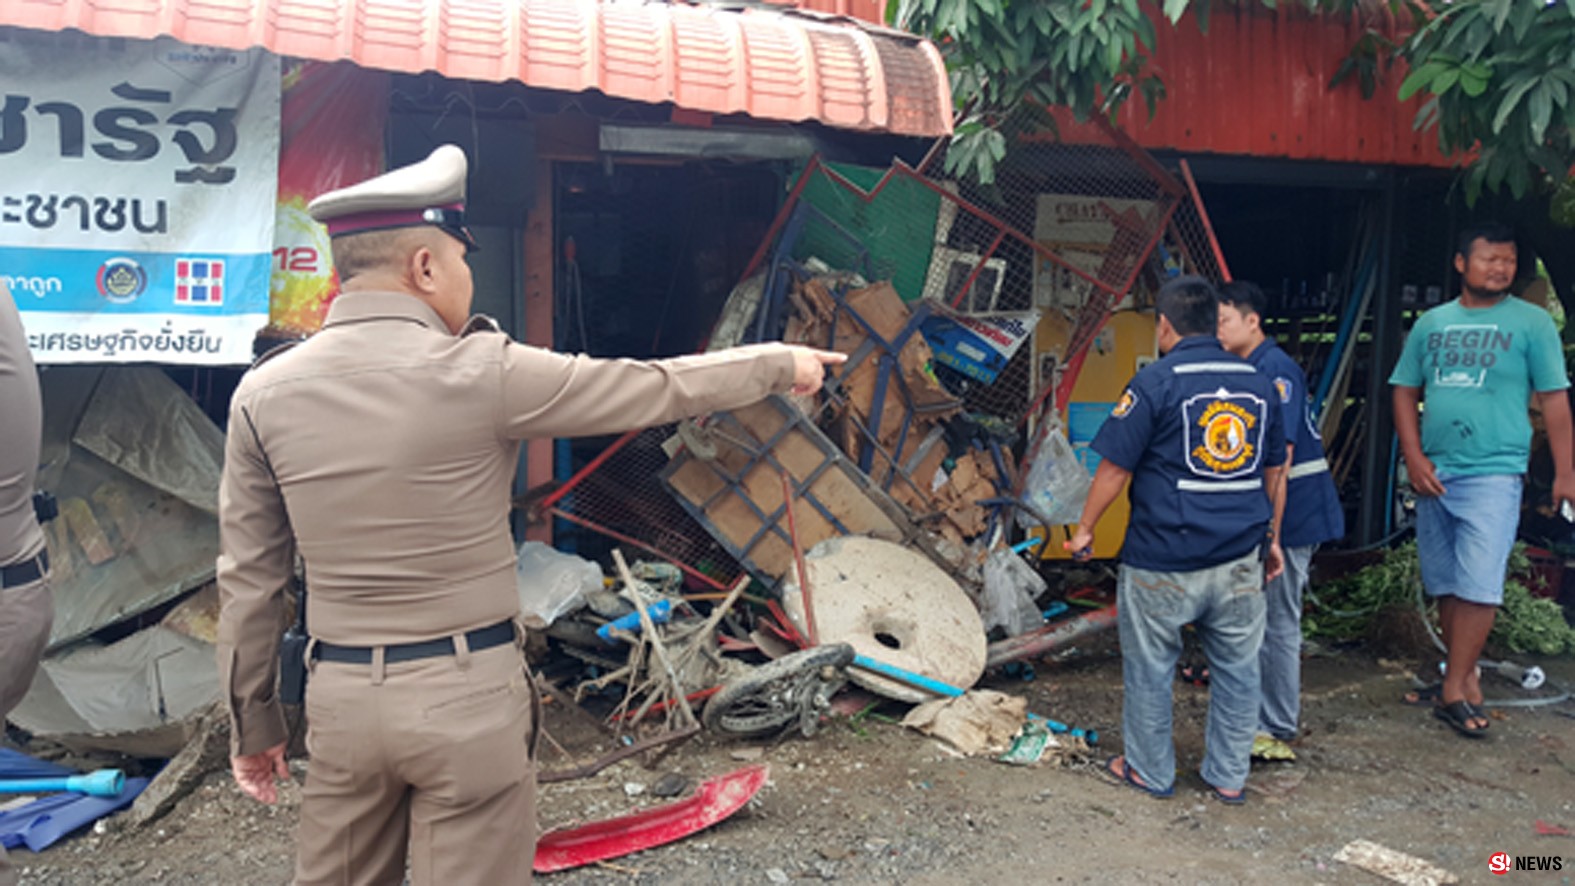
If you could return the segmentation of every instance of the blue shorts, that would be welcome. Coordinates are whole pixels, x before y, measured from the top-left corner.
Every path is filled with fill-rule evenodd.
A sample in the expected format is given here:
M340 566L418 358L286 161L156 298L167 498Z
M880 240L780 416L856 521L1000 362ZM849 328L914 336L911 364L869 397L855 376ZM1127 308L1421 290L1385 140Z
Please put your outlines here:
M1523 492L1523 476L1498 474L1439 478L1447 493L1441 497L1417 497L1417 540L1422 580L1428 596L1453 596L1469 602L1496 606L1502 604L1508 557L1515 541Z

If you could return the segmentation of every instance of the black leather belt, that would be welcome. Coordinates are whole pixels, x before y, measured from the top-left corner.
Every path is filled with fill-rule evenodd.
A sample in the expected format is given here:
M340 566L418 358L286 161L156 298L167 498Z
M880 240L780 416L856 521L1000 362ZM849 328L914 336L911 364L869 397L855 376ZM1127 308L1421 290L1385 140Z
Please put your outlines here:
M384 664L451 655L456 652L452 637L444 637L439 639L414 643L384 645ZM470 631L464 635L469 649L474 652L513 642L515 638L514 622L506 620L490 626ZM344 646L320 641L314 645L314 658L324 661L355 664L372 664L374 647Z
M46 549L30 560L8 566L0 567L0 589L30 584L42 578L49 571L49 561Z

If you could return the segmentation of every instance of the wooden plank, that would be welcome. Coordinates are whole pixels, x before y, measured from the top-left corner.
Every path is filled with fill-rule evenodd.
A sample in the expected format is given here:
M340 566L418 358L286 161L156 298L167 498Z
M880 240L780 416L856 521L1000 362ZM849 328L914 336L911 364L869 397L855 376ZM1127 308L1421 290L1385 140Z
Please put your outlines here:
M799 492L796 497L794 515L802 548L844 534L815 504L836 517L850 534L867 535L900 543L915 543L934 559L934 551L916 539L921 535L902 516L903 510L880 490L867 485L867 481L818 429L808 423L786 400L776 398L712 418L717 458L703 462L685 449L664 474L668 487L751 572L775 580L790 573L793 561L784 518L765 533L756 507L769 518L778 516L784 500L777 464L784 466ZM794 418L800 422L777 439L769 452L774 461L755 459L748 450L760 451Z

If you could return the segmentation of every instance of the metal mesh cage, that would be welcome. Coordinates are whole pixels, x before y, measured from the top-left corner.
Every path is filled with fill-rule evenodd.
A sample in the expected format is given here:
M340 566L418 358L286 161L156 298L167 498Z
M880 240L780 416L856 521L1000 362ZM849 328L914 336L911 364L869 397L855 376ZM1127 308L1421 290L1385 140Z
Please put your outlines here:
M803 170L751 258L712 332L711 347L785 338L837 346L840 330L856 332L853 358L832 385L833 412L847 417L845 397L859 367L882 366L873 404L828 432L884 490L915 508L928 494L914 488L918 470L892 470L893 465L918 466L925 458L925 413L963 414L1007 440L1045 404L1064 405L1091 342L1117 307L1145 307L1163 279L1181 272L1221 279L1225 270L1201 206L1188 186L1116 130L1095 127L1096 144L1072 144L1028 133L1008 134L1014 147L991 186L938 178L945 160L937 151L919 171L899 162L885 170L829 165L814 157ZM655 480L677 444L669 427L623 437L543 503L548 512L626 544L668 557L705 582L721 587L742 570ZM908 372L912 341L924 344L922 372ZM895 296L856 302L881 288ZM1034 335L1054 336L1048 348L1034 345Z

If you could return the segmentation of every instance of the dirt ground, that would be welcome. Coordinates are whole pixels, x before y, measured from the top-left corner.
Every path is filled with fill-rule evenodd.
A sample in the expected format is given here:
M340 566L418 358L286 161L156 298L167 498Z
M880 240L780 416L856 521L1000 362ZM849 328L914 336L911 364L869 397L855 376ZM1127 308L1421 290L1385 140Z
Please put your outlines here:
M780 884L815 880L917 884L1052 882L1145 883L1383 883L1380 878L1333 860L1343 845L1361 838L1426 860L1466 882L1570 883L1575 880L1575 837L1537 835L1536 822L1575 829L1575 704L1498 709L1487 741L1463 740L1421 709L1398 704L1413 665L1347 651L1310 657L1305 666L1304 729L1296 764L1255 764L1245 807L1227 807L1208 797L1197 775L1207 689L1177 683L1178 791L1172 800L1154 799L1104 780L1091 761L1064 767L1015 768L989 759L957 757L926 737L876 717L827 723L815 737L749 743L701 736L648 770L630 760L587 780L546 786L540 801L543 828L622 814L657 802L649 788L671 771L694 782L745 765L738 759L756 753L771 767L770 782L746 808L722 824L678 843L592 867L542 877L545 883ZM240 795L226 773L214 773L169 816L136 832L105 822L39 854L16 853L24 884L283 884L289 881L299 791L290 785L279 805L267 808ZM1030 711L1101 730L1095 760L1119 752L1120 661L1107 642L1057 664L1040 663L1032 681L997 679L992 687L1028 697ZM548 730L586 760L608 749L579 723L549 706ZM1493 853L1561 857L1562 872L1490 874L1487 861ZM1575 661L1541 662L1559 684L1575 685ZM1490 697L1526 697L1516 686L1484 678ZM542 763L553 768L568 762L549 748Z

